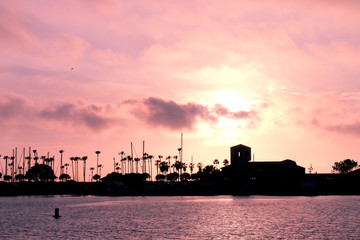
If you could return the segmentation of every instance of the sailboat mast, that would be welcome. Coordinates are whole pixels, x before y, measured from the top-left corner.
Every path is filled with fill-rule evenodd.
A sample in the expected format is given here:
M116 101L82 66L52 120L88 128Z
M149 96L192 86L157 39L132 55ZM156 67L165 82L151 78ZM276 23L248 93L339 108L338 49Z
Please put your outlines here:
M133 145L131 141L131 173L133 173Z
M181 133L181 148L180 161L182 164L183 158L183 133Z
M25 158L26 160L25 155L25 146L23 149L23 174L25 177Z
M17 147L15 147L15 157L14 155L15 159L15 165L13 166L14 172L14 176L18 175L17 174L17 169L18 171L17 166Z

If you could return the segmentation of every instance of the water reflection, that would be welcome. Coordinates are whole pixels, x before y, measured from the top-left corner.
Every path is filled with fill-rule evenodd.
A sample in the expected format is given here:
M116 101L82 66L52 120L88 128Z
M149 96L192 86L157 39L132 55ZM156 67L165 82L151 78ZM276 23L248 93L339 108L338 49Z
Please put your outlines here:
M227 196L193 197L71 197L18 197L0 198L0 230L2 238L21 239L55 238L78 239L103 239L108 238L127 239L131 238L140 239L256 239L273 238L296 239L326 239L330 238L341 239L355 239L360 236L359 221L360 208L354 207L360 204L360 197L354 196L291 197L276 197L262 196L240 197ZM60 207L61 218L53 220L54 207Z

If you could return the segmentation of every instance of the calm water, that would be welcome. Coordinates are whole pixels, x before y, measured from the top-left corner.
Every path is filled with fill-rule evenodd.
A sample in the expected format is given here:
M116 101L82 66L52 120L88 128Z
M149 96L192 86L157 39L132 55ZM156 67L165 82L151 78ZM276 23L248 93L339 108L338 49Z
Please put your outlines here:
M195 197L76 197L70 196L40 197L0 197L0 239L7 239L274 239L360 239L360 196L329 196L307 197L272 197L264 196L242 197L225 196ZM61 218L55 220L52 216L56 207L60 208Z

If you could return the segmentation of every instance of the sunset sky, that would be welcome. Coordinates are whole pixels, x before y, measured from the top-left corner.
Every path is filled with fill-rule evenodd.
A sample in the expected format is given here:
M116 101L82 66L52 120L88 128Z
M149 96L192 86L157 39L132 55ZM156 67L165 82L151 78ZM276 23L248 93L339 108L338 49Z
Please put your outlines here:
M194 163L212 164L214 159L230 159L230 146L243 144L251 147L256 161L292 159L307 169L311 164L315 172L330 172L334 162L348 158L360 161L360 30L359 1L183 1L89 1L40 1L0 1L0 150L2 168L4 164L3 155L12 155L12 149L17 147L20 152L23 147L37 149L40 155L55 155L56 161L60 160L59 150L63 148L65 161L74 156L89 156L87 167L96 167L96 150L101 151L100 161L104 166L103 173L113 171L113 158L119 159L118 152L130 153L130 141L134 144L138 157L142 155L142 141L145 140L145 152L155 155L173 156L179 153L181 131L184 135L184 161L189 163L192 155Z

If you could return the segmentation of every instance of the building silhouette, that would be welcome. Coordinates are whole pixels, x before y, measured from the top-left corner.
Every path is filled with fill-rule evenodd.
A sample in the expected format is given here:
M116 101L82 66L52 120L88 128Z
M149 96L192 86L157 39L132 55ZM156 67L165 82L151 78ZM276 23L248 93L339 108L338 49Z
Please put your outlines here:
M295 161L288 159L281 161L251 161L251 148L241 144L230 148L232 175L233 179L240 184L249 184L253 190L268 191L274 192L274 190L292 192L290 191L295 191L300 188L305 175L305 168L297 165Z

